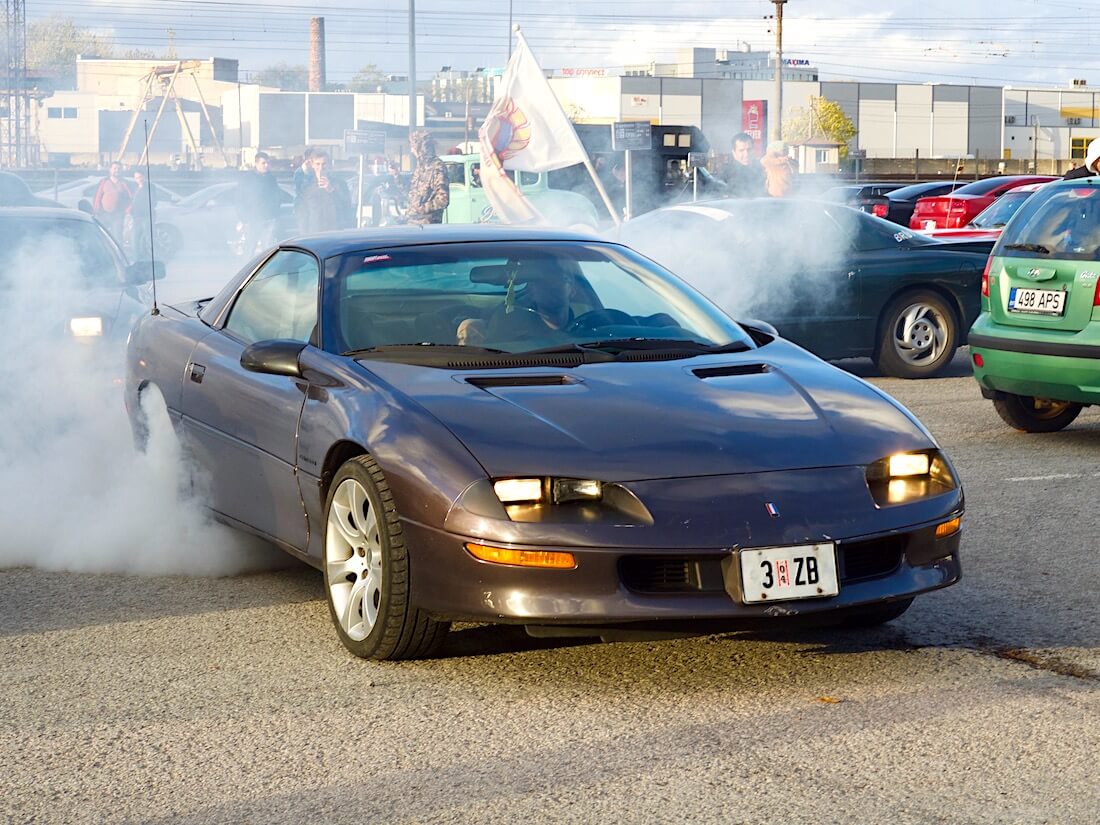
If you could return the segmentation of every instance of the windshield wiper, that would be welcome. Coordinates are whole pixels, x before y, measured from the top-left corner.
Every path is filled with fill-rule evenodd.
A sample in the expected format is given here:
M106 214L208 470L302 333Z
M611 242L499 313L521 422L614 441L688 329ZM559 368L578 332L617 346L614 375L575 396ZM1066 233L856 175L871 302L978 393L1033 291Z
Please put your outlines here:
M413 350L430 348L434 350L452 350L463 353L472 354L509 354L504 350L475 346L452 344L442 344L430 342L420 342L418 343L389 344L351 350L343 352L342 356L353 356L372 353L381 353L405 350Z
M670 351L682 350L701 354L739 352L750 348L742 342L737 341L724 345L716 345L689 339L678 339L634 337L630 338L607 339L580 343L574 343L523 352L524 355L578 352L598 352L612 350L619 352L626 351L653 350Z
M1046 247L1040 244L1030 243L1013 243L1005 246L1004 249L1025 251L1038 253L1041 254L1049 254L1050 250Z

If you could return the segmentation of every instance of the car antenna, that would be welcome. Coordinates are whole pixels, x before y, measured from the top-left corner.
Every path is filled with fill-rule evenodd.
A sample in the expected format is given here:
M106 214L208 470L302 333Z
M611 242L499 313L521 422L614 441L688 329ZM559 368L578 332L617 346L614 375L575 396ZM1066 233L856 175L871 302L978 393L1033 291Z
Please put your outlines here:
M152 186L150 163L148 120L144 119L145 141L146 182L149 222L150 264L152 279L152 293L153 303L151 315L159 315L156 293L155 242L155 234L156 230L153 211Z

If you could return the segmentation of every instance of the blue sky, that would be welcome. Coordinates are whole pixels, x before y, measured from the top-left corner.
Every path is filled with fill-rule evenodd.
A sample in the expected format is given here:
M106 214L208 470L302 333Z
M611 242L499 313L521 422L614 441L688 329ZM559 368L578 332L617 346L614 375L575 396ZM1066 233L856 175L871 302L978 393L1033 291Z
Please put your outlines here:
M897 81L1068 85L1070 78L1083 77L1100 86L1100 3L1068 0L788 0L784 28L785 55L810 59L826 77ZM279 61L303 64L307 58L309 17L320 14L327 19L329 80L346 80L363 64L374 63L386 72L405 73L407 65L408 0L226 0L39 0L27 6L30 20L56 13L112 34L123 48L163 48L171 36L182 56L239 58L243 70L258 70ZM544 68L599 67L615 72L626 64L670 59L678 47L694 45L733 48L743 41L756 51L770 48L773 5L766 0L599 0L577 1L511 0L512 12ZM503 65L508 45L508 0L421 0L417 1L417 74L424 79L446 64L459 69Z

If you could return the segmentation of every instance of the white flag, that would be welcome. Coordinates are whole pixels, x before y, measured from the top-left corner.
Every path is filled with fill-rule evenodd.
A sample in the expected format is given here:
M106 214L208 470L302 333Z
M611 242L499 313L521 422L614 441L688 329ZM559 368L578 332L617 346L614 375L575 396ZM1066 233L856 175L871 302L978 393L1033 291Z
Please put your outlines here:
M523 37L517 35L518 45L507 65L497 97L479 132L482 182L487 196L499 218L507 223L541 221L539 213L517 188L506 170L544 172L584 162L588 159L571 123L566 116Z

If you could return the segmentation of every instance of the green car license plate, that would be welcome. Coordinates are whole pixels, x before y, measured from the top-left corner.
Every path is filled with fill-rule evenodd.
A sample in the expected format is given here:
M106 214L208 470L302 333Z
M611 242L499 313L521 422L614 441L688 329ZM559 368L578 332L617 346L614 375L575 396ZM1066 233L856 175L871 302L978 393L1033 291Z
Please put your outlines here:
M755 603L834 596L839 592L834 543L819 543L808 545L754 548L742 549L739 554L743 598L746 603Z
M1007 308L1009 312L1060 316L1064 314L1066 291L1014 287L1010 289Z

